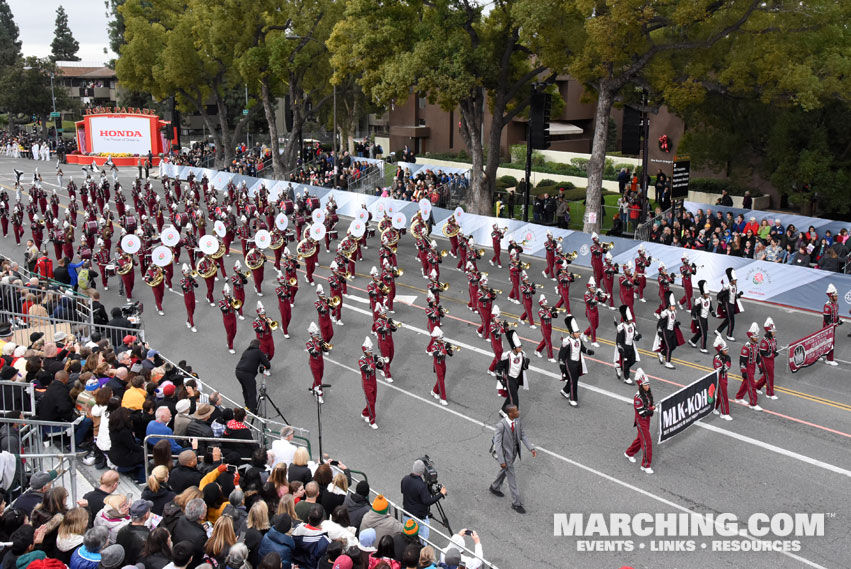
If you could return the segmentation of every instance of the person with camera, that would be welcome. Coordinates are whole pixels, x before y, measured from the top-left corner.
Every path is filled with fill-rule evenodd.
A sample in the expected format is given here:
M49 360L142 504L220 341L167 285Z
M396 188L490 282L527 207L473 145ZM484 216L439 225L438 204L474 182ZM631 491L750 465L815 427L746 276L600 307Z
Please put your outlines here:
M423 477L426 467L425 463L422 459L418 459L413 463L412 472L401 480L401 490L403 497L403 508L413 516L417 518L422 522L419 528L420 539L427 540L429 536L429 511L431 506L447 495L447 489L441 485L438 492L432 492ZM405 516L403 521L407 521L411 517Z

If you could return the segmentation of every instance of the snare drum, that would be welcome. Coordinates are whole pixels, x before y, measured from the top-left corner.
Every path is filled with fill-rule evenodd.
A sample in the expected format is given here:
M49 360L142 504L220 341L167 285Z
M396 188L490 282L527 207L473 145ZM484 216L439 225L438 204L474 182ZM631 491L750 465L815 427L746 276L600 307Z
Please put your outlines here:
M376 230L373 228L369 228L366 230L366 234L367 238L374 238L376 234Z
M104 270L106 276L108 277L112 277L117 275L117 269L115 264L110 263L110 264L105 265Z
M95 233L98 231L98 225L97 221L87 221L85 225L86 233L90 234Z
M338 239L338 232L337 230L333 230L328 232L329 238L330 240L334 240Z
M285 200L283 203L283 210L286 215L290 215L293 213L294 209L294 202L291 200Z
M319 198L313 197L311 197L308 201L308 210L311 212L319 208L320 207L320 203Z

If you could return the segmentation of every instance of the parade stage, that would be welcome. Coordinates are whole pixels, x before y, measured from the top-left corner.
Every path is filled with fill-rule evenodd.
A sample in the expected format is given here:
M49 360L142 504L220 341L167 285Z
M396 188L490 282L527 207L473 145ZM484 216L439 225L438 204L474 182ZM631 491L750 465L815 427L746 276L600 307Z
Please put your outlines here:
M67 155L68 163L86 165L94 164L103 165L112 154L112 161L119 167L138 166L139 157L145 158L149 153L157 158L152 159L154 167L159 164L158 156L164 153L169 144L165 137L165 130L172 123L161 119L151 109L98 107L93 109L88 109L82 120L76 122L76 135L79 154Z
M78 154L70 154L66 156L66 162L70 164L89 165L94 164L101 166L105 164L110 157L104 156L89 156ZM112 156L112 162L119 167L137 167L140 158L144 160L145 156L121 157ZM157 167L162 159L157 155L152 158L152 166Z

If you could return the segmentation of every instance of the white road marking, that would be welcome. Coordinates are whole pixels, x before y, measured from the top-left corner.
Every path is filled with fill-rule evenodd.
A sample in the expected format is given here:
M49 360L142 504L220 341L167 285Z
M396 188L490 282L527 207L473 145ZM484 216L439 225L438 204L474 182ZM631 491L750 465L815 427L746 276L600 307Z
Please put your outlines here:
M398 295L394 298L394 302L402 303L408 305L413 305L416 301L418 295Z

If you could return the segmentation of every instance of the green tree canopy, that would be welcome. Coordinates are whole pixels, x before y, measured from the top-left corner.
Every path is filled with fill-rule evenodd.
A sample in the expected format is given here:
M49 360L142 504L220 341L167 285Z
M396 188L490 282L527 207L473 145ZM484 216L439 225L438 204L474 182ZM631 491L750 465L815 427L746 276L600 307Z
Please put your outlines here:
M13 64L21 58L21 42L19 39L19 30L9 6L6 0L0 0L0 68L4 68Z
M57 8L55 24L54 38L51 44L51 59L54 61L78 61L81 59L76 55L79 50L79 43L73 36L68 24L68 17L62 5Z
M55 65L50 59L41 59L33 57L29 57L19 60L7 69L0 77L0 109L13 115L24 115L28 123L32 115L41 118L46 130L47 120L53 108L53 99L51 89L51 76L57 73ZM66 110L71 109L73 104L71 99L63 89L54 89L57 110Z

